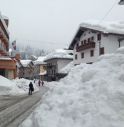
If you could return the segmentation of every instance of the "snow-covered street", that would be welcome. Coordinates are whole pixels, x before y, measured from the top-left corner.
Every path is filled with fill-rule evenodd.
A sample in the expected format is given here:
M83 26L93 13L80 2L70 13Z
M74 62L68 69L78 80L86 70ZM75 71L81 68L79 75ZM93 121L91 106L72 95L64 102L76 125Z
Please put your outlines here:
M29 96L29 95L13 96L0 96L0 127L16 127L28 116L40 101L42 96L47 89L46 87L42 87L40 91L35 93L32 94L34 95Z

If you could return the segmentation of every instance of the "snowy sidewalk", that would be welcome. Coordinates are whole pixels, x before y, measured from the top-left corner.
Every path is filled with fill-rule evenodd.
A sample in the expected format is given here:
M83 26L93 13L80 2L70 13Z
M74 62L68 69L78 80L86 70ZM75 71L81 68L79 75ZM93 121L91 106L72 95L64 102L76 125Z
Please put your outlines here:
M26 95L20 96L15 96L11 97L7 96L0 96L0 127L18 127L18 126L32 111L36 106L36 103L37 105L39 101L40 102L42 96L47 89L46 87L43 87L39 92L35 93L34 94L30 96Z

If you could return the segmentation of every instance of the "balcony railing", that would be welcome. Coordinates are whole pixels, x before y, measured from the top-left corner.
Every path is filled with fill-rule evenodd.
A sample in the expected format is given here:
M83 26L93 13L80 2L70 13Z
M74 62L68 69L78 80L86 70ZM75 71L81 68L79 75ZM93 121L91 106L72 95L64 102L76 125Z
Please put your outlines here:
M87 43L77 47L76 50L78 52L83 51L81 50L85 50L91 48L95 48L95 42L90 42L88 43Z

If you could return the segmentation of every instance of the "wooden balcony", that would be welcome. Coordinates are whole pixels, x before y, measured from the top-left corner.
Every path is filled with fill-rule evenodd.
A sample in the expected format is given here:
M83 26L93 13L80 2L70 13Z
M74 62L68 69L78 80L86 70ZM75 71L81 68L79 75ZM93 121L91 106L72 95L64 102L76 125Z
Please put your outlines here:
M84 44L77 47L76 50L78 52L88 49L93 48L95 48L95 42L90 42L85 44Z

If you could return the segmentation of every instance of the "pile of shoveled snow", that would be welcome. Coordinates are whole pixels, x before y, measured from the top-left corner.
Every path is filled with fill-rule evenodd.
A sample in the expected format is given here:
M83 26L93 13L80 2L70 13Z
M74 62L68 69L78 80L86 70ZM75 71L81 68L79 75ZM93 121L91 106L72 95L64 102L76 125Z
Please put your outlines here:
M59 82L54 82L49 85L49 90L44 96L41 104L32 114L20 127L76 127L124 127L124 48L120 48L115 54L111 54L105 55L100 57L97 62L91 65L82 64L73 68L67 77L63 79Z
M2 76L0 76L0 95L14 95L27 94L29 89L29 84L31 81L26 79L20 79L10 80ZM37 88L38 85L32 81L34 87L34 92L39 90L38 86Z
M39 90L38 85L38 83L35 83L31 80L26 79L22 78L20 79L16 78L18 79L13 80L16 84L18 87L19 88L25 92L26 93L28 93L29 89L29 83L32 82L34 87L34 92Z
M25 92L23 90L18 88L16 84L12 81L2 76L0 76L0 95L13 95L18 94L22 94Z
M69 73L74 66L73 60L72 62L68 63L65 67L60 70L61 73Z

